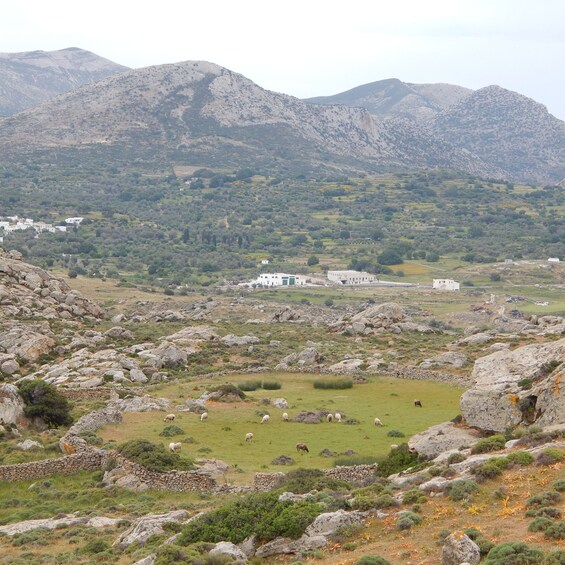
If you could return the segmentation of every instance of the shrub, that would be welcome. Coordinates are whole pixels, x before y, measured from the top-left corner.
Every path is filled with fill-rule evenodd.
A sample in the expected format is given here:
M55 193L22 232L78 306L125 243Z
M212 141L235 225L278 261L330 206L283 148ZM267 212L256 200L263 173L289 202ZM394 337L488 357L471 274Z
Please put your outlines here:
M182 532L177 539L177 543L184 546L199 541L206 541L210 542L229 541L233 543L239 543L249 536L255 534L259 540L267 542L280 536L288 537L295 539L301 536L306 528L321 511L321 507L316 503L306 500L295 503L278 501L279 492L252 494L244 498L227 503L218 509L192 521L184 527Z
M557 448L548 448L539 453L536 459L536 464L540 466L547 466L552 465L558 462L565 460L565 451L561 450Z
M560 522L555 522L547 527L544 531L545 538L546 537L561 540L565 539L565 521L558 521Z
M485 565L533 565L540 564L543 558L543 554L540 550L533 548L522 542L507 542L494 546L489 552L485 561Z
M150 470L159 471L166 471L175 469L180 470L189 470L193 468L192 462L180 458L179 454L168 451L162 444L157 445L145 440L130 440L117 448L117 451L124 457Z
M388 431L387 434L388 437L398 437L400 438L405 437L405 434L402 432L398 430L393 429L393 430Z
M327 476L319 469L309 469L299 468L288 473L281 479L275 488L283 489L290 492L301 494L316 490L320 491L325 489L336 490L349 490L349 485L344 481L332 478Z
M377 463L379 458L375 456L369 455L352 455L350 456L345 456L337 457L334 461L334 466L346 466L367 465Z
M418 489L412 489L404 493L402 500L403 504L420 504L426 502L427 498L424 492Z
M397 529L401 530L405 530L409 529L413 526L421 523L422 519L419 515L409 511L406 511L401 513L397 519L396 524Z
M528 531L533 532L544 531L555 522L547 517L539 516L533 520L528 526Z
M209 391L214 392L221 393L221 396L218 400L222 401L224 397L236 397L245 400L246 396L241 388L232 384L222 384L214 387L210 387Z
M486 453L503 449L506 442L506 439L504 435L498 434L500 435L495 435L479 440L471 449L471 453L474 454Z
M526 501L526 507L545 507L550 506L554 503L560 501L561 496L558 492L554 491L547 491L531 497Z
M565 565L565 550L557 550L545 556L543 561L543 565Z
M319 379L313 382L313 387L316 389L337 389L339 390L353 388L353 383L352 379L348 378L337 378L335 379Z
M390 565L390 562L383 557L370 555L366 555L355 561L354 565Z
M28 418L41 418L49 427L67 426L72 423L72 418L70 414L70 405L66 398L53 386L39 379L24 381L18 384L19 391L25 403L24 412Z
M525 513L526 517L534 517L543 516L543 517L559 519L562 517L562 512L559 508L551 507L544 507L537 509L530 509Z
M461 453L453 453L448 457L447 461L448 465L454 464L462 462L466 459L465 455Z
M418 458L417 454L410 452L407 444L403 443L396 449L392 450L387 457L378 461L378 467L376 471L377 476L386 477L392 474L399 472L413 466L418 463Z
M473 541L478 545L481 556L487 555L492 548L495 544L485 537L480 531L475 528L469 528L464 530L464 533Z
M512 463L517 464L524 466L530 465L534 461L534 457L528 452L524 451L517 451L511 453L505 458Z
M247 392L250 391L254 391L261 387L261 381L245 381L237 385L240 390Z
M281 389L282 386L280 382L276 381L263 381L262 384L262 388L266 390L276 390Z
M508 467L510 463L506 457L488 459L487 461L472 468L472 472L479 481L483 481L489 479L499 476L502 472L502 470Z
M554 482L552 486L556 491L561 492L565 490L565 479L560 479L555 482Z
M107 542L97 539L92 539L87 542L83 547L81 551L85 553L92 554L97 554L102 553L112 548L110 546Z
M375 508L386 508L394 506L397 504L393 497L389 494L381 494L375 498L374 505Z
M182 429L176 425L169 425L164 428L162 432L160 432L159 436L166 437L172 437L177 435L181 435L185 433L183 429Z
M468 498L470 499L474 493L476 493L479 489L478 485L472 480L461 479L452 482L447 486L446 491L449 497L453 501L459 501Z

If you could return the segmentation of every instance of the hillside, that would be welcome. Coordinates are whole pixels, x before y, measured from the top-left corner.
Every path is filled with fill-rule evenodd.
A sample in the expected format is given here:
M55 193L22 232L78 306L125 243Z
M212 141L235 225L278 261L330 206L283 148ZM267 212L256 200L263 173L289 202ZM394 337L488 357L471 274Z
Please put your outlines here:
M0 53L0 116L8 116L39 105L56 96L84 85L124 71L128 68L115 63L83 49L75 48L69 48L55 51L38 51L15 53Z

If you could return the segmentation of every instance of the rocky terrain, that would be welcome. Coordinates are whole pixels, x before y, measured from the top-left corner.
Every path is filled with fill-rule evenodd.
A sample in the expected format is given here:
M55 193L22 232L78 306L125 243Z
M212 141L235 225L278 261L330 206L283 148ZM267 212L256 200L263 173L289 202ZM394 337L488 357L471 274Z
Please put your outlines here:
M8 116L39 105L56 96L84 85L127 70L128 68L76 47L54 51L37 51L17 53L0 53L0 116Z

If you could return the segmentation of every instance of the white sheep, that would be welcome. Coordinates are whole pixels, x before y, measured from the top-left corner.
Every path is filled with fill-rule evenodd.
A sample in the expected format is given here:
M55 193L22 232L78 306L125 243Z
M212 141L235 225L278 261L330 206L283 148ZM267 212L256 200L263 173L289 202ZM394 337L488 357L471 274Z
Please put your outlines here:
M374 421L374 425L377 426L383 426L382 422L379 418L375 418Z
M245 439L246 442L251 442L253 440L254 436L254 434L250 432L246 434Z
M261 420L261 424L264 424L269 422L270 418L271 417L267 414L263 416Z
M173 452L180 451L182 445L181 442L177 442L175 443L173 442L169 444L169 450Z
M328 415L327 413L327 420L330 424L332 422L334 417L333 416L330 412Z
M174 416L176 415L171 413L171 414L166 415L164 418L164 422L172 422L174 421L176 416Z
M200 417L200 421L203 422L208 419L208 412L203 412Z
M335 421L337 422L341 422L342 417L340 413L335 413L334 416Z
M396 444L391 444L390 447L391 450L395 450L398 449L399 446Z
M287 414L286 412L282 414L282 420L286 422L289 421L289 417L288 412Z

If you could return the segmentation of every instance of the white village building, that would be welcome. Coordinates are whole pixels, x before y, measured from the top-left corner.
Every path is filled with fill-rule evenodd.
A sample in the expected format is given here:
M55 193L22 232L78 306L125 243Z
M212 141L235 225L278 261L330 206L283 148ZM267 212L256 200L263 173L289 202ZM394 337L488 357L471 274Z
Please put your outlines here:
M304 277L300 275L294 275L282 273L264 273L259 275L259 277L250 284L254 285L267 287L286 286L302 286L306 284L306 281Z
M558 263L560 262L560 258L555 257L551 257L547 259L548 262L553 263Z
M376 283L378 280L376 276L367 272L362 272L351 270L345 270L341 271L328 271L327 276L329 281L342 285L364 285Z
M433 283L432 285L433 289L442 290L450 290L448 291L460 290L460 283L455 281L452 279L433 279Z
M71 217L65 219L65 223L70 224L76 225L80 225L80 223L85 219L82 217Z

